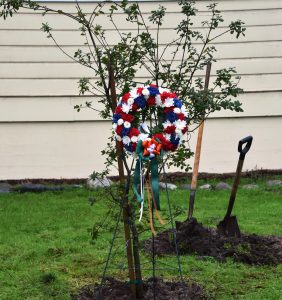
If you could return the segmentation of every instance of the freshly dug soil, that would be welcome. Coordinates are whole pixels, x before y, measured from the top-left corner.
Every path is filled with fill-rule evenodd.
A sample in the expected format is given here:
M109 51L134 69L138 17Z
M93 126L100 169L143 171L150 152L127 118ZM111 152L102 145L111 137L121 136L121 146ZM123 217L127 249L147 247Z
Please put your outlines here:
M124 282L119 281L113 278L109 277L106 281L103 287L96 285L89 285L81 289L78 294L72 297L73 300L130 300L133 299L129 284ZM166 282L159 278L155 278L155 295L155 299L162 300L184 300L191 299L195 300L202 299L209 299L205 295L203 290L200 286L195 283L192 283L187 286L183 286L183 284L178 282ZM154 299L154 279L151 278L144 282L144 300L150 300ZM101 298L99 298L99 288L101 292Z
M274 236L260 236L253 234L242 234L240 238L232 237L226 237L218 234L217 230L205 228L201 223L198 223L196 219L192 219L180 224L176 232L176 238L180 254L196 254L201 257L209 256L214 258L219 261L223 261L228 257L232 257L236 262L240 262L252 265L274 265L282 263L282 237ZM157 255L175 254L175 248L171 229L158 234L155 238L155 251ZM144 242L144 247L146 252L151 253L152 246L151 245L153 240L149 239Z

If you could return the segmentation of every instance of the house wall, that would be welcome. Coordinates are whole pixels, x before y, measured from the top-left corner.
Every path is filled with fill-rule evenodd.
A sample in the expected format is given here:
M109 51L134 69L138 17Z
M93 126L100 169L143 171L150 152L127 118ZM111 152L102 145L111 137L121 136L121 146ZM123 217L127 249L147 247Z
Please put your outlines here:
M71 54L85 42L77 30L77 24L62 16L51 14L44 17L34 12L21 11L18 15L5 21L0 19L0 179L45 178L73 178L86 177L94 170L98 171L103 169L103 162L100 153L111 131L111 122L102 121L96 112L85 110L78 113L73 109L73 105L97 98L78 96L78 79L83 76L93 76L89 70L71 61L39 30L42 22L48 22L54 30L54 35L65 50ZM239 139L249 134L254 135L254 143L244 165L245 169L263 168L276 169L282 168L282 81L282 1L240 0L235 1L223 0L217 1L226 21L220 30L226 30L225 26L231 20L242 19L247 25L246 37L237 40L229 36L223 37L216 41L217 55L218 62L212 66L212 80L216 69L227 66L236 67L241 79L240 85L246 92L238 98L243 103L244 113L227 112L215 113L206 121L203 144L200 171L209 172L234 172L238 156L236 148ZM180 17L177 5L172 1L141 2L142 10L148 12L160 2L167 7L169 17L160 36L162 45L171 39L174 33L173 28ZM209 1L198 1L199 18L194 26L199 26L201 19L208 15L206 7ZM74 3L53 3L49 5L74 12ZM107 32L114 42L117 39L106 18L101 18L100 23L109 30ZM85 3L81 6L89 13L93 7L93 3ZM137 76L142 82L149 76L142 70ZM196 132L191 134L191 149L195 148ZM120 19L119 24L122 30L130 29Z

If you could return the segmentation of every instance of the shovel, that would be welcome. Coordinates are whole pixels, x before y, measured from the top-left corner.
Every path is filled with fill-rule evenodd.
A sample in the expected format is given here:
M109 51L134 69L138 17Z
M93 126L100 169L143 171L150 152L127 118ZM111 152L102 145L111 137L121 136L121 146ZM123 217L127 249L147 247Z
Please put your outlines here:
M231 193L227 210L226 214L223 220L219 222L218 226L217 224L218 232L221 234L232 237L240 237L241 235L236 216L231 216L232 211L236 197L237 190L239 185L241 174L242 169L245 157L251 146L253 138L252 136L249 136L239 141L238 147L238 151L240 154L235 177L233 184ZM244 149L243 145L245 145Z

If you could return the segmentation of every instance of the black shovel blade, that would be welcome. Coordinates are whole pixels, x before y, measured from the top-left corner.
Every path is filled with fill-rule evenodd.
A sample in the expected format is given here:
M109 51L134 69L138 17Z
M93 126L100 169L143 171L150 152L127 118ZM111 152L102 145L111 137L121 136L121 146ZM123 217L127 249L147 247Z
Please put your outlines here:
M236 216L230 216L230 217L221 221L217 226L219 234L230 237L240 237L241 235L241 234L237 220Z

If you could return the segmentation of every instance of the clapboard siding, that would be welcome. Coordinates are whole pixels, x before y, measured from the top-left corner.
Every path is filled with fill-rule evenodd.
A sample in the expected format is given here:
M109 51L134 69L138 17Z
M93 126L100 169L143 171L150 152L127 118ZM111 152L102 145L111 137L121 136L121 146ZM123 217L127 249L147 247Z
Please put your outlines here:
M102 104L98 103L99 97L64 97L19 97L15 98L11 97L7 98L0 98L0 118L2 122L48 122L91 121L97 121L101 120L98 112L88 109L84 109L79 112L76 111L72 108L76 105L85 103L85 101L92 102L97 110L102 110ZM240 118L265 116L282 116L282 107L281 103L282 95L282 90L281 92L245 93L239 97L245 111L239 113L231 111L225 112L227 111L216 112L211 115L211 118L224 118L229 117ZM268 105L264 105L266 101ZM35 110L37 114L33 114Z
M111 133L110 129L111 125L104 122L86 123L56 123L51 123L5 124L1 124L0 138L7 141L4 146L0 148L1 166L1 179L38 178L82 178L88 176L94 169L98 170L103 168L103 161L97 158L98 153L103 149L103 143L97 143L97 140L102 140Z
M15 78L19 79L30 78L34 79L41 78L74 78L89 77L93 78L93 69L81 65L74 62L67 61L69 62L53 63L48 62L30 63L23 62L21 63L9 63L9 68L7 68L7 63L0 63L0 79L11 79ZM282 74L282 57L279 58L254 58L246 60L247 59L241 59L233 60L229 59L223 60L219 59L214 65L210 73L215 76L216 70L221 69L227 66L236 68L237 74L241 76L253 74ZM137 77L149 77L149 72L145 69L137 70ZM197 75L204 75L205 70L197 72ZM180 64L180 61L176 62ZM25 71L28 69L28 73Z
M27 78L25 79L1 79L1 92L2 96L37 96L41 95L46 96L62 96L66 95L71 96L78 94L78 82L79 78L75 79L56 78L48 79L33 79ZM244 89L244 91L248 92L259 91L280 91L282 85L278 84L282 82L282 74L253 74L251 75L244 75L241 80L240 87ZM145 82L147 79L147 77L137 77L136 80L138 82ZM211 81L215 80L215 76L211 76Z
M95 171L103 169L103 162L98 155L103 146L102 142L110 133L111 123L103 122L75 122L71 123L63 122L53 122L51 123L26 123L1 124L0 139L8 142L2 143L0 148L1 166L1 179L48 178L83 178ZM219 172L230 172L235 171L238 158L237 145L239 139L249 134L253 134L255 138L250 153L244 163L244 169L248 170L264 168L276 169L282 166L282 155L276 155L282 151L281 139L270 134L273 129L281 127L281 118L235 118L233 119L211 119L207 121L204 134L200 171ZM192 149L195 149L196 131L192 136L190 144ZM116 170L112 170L115 175Z
M78 96L78 80L82 77L93 77L92 70L78 65L64 55L40 29L42 22L48 22L54 30L54 35L65 51L71 55L79 48L88 49L82 44L86 41L79 33L77 24L68 18L51 13L43 17L37 12L23 10L8 21L0 20L0 138L1 142L0 155L0 179L64 177L68 178L88 176L93 170L103 170L103 161L97 157L111 131L110 122L102 121L97 112L90 110L83 110L78 114L72 106L88 101L96 102L96 108L101 110L100 97ZM223 32L231 20L243 19L247 27L246 36L239 39L226 35L215 41L217 62L212 65L211 84L216 70L225 67L236 67L238 73L241 77L240 87L246 92L238 97L243 104L244 112L240 113L223 111L212 114L205 127L203 153L200 167L201 171L219 172L229 172L234 170L237 157L236 148L238 139L248 134L254 134L253 155L249 155L244 169L261 168L282 168L282 141L275 136L282 123L282 1L276 0L265 1L259 0L220 0L218 6L223 12L225 22L218 28L218 33ZM164 22L164 28L160 34L161 52L166 43L172 40L175 33L174 28L181 16L175 1L141 1L140 5L146 20L149 12L157 7L160 3L166 7L169 18ZM194 23L194 28L204 31L200 26L201 22L210 15L206 7L210 1L197 1L199 14ZM111 38L111 43L118 42L118 37L107 17L99 17L95 22L101 24L107 31L107 36ZM135 27L124 22L123 16L119 14L115 18L121 30L129 30L136 34ZM74 3L53 3L47 5L70 12L75 12ZM82 8L89 15L96 3L81 3ZM137 81L144 82L148 77L148 73L141 69L137 75ZM196 133L192 133L191 148L195 147ZM171 58L172 47L165 54L164 59ZM198 41L195 45L199 50L202 45ZM197 76L203 76L203 72L198 72ZM153 24L151 29L156 32Z
M233 43L231 44L264 41L282 41L282 36L278 33L282 31L282 25L276 25L264 26L260 25L260 26L249 27L245 38L237 39L232 35L224 35L214 40L212 44ZM0 45L9 46L35 45L46 46L53 45L52 39L46 37L46 35L39 30L26 30L22 31L16 30L0 30ZM56 39L61 46L82 46L86 41L83 35L82 37L79 30L66 31L59 30L53 33L54 38ZM175 29L166 29L160 32L159 41L160 45L165 45L171 42L175 37ZM105 36L110 46L119 42L120 38L118 33L112 30L107 30ZM211 38L224 32L228 29L226 28L219 28L216 34L211 35ZM205 35L209 29L201 29L197 30ZM156 37L157 31L153 29L151 32L153 37ZM133 36L137 35L138 30L131 30ZM202 44L200 41L196 41L195 44ZM129 31L123 30L121 34Z
M219 0L220 8L223 11L231 11L236 12L250 10L266 10L271 9L282 8L282 4L280 0L267 0L269 1L261 0L252 0L248 1L242 0ZM155 9L160 4L165 7L172 12L179 12L180 10L174 1L139 1L140 7L143 13L149 12ZM73 3L64 3L63 5L60 3L53 3L47 6L57 9L62 9L67 12L76 12L74 5L76 1L74 0ZM85 12L91 12L95 6L95 1L88 0L90 1L82 1L85 3L81 3L81 6ZM197 7L199 11L207 11L207 6L213 2L209 1L201 1L197 1ZM90 4L86 2L91 2Z
M53 29L54 30L64 30L69 31L80 28L74 20L55 14L48 14L44 16L38 13L22 13L17 16L17 23L12 18L6 20L1 26L0 30L37 30L41 28L42 24L48 22ZM267 26L280 24L282 23L281 16L281 8L274 8L276 9L262 10L252 10L240 11L240 19L244 20L246 26L260 26L258 25ZM164 20L163 28L175 28L176 24L181 20L181 14L171 11L167 11L166 14L169 17ZM113 17L113 19L118 25L120 29L134 29L136 25L127 22L119 15ZM208 12L199 12L196 18L193 19L193 28L201 27L201 22L212 14ZM114 29L113 24L103 17L97 17L94 24L100 24L105 29ZM227 26L230 22L234 20L234 11L224 11L224 22L220 24L220 27ZM148 20L149 13L144 14L144 19ZM151 24L150 28L156 28L156 24ZM265 25L265 18L267 15L268 21ZM90 14L86 15L90 17Z
M241 58L250 60L254 58L277 58L282 57L282 37L280 41L270 41L246 43L227 44L220 44L216 45L217 51L215 54L216 59L229 59L236 60ZM34 63L42 62L46 63L61 62L70 62L70 59L66 56L54 46L43 46L33 45L35 46L23 45L19 46L15 45L13 46L0 46L0 62L8 63L13 62L21 62ZM65 46L64 49L68 54L73 55L78 48L73 46ZM163 57L167 59L171 57L170 51ZM82 50L86 50L86 47L81 47ZM195 47L200 49L200 44ZM159 51L163 51L163 47L161 47Z

